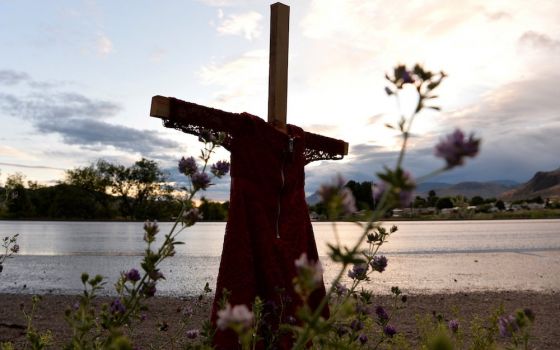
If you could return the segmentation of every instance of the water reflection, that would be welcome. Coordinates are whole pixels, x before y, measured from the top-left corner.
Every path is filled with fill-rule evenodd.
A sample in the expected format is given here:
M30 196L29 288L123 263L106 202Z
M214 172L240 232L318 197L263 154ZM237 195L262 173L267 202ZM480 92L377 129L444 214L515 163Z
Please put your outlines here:
M517 221L448 221L426 222L394 222L400 228L383 248L384 252L394 254L412 254L462 252L510 252L560 249L560 220L519 220ZM118 222L48 222L0 221L0 235L20 234L21 255L84 255L127 256L141 255L145 247L143 240L142 223ZM177 247L177 255L188 256L215 257L221 255L225 223L201 223L180 233L178 239L187 243ZM319 250L321 256L327 255L327 243L335 243L335 237L332 223L317 222L313 224ZM353 245L362 231L353 223L336 223L338 234L343 245ZM162 223L158 243L171 227L172 223Z
M368 287L379 293L387 293L394 284L410 292L435 292L500 289L560 290L560 220L532 220L528 221L452 221L430 222L396 222L400 229L382 249L389 258L389 268L381 275L377 274ZM120 272L138 266L144 249L142 223L88 222L46 222L0 221L0 237L20 232L21 254L8 262L2 274L0 292L19 293L79 293L81 289L80 274L85 271L94 274L98 273L107 277L110 285L118 278ZM177 247L177 254L161 267L168 279L157 288L162 294L173 295L198 294L207 281L213 287L216 278L223 239L225 223L201 223L182 232L178 238L187 243ZM335 241L333 227L331 223L314 223L317 243L325 270L325 281L330 281L339 267L328 260L326 244ZM361 233L359 227L352 223L336 223L341 243L352 246ZM171 223L162 223L159 240L171 228Z

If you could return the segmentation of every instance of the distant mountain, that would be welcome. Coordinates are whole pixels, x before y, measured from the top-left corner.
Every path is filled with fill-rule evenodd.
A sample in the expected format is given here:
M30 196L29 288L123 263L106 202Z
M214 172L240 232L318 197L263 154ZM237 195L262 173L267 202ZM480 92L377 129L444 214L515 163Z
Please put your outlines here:
M429 190L435 190L437 197L455 196L459 196L459 195L471 198L475 196L480 196L484 198L492 198L498 196L504 192L512 189L512 185L517 184L516 182L509 180L496 180L498 181L482 182L477 182L471 181L454 184L449 184L437 183L440 188L425 186L429 184L420 184L417 189L417 194L420 196L427 197Z
M514 189L502 193L500 197L505 200L515 200L528 199L540 196L543 198L560 197L560 168L552 171L546 172L539 171L526 183L521 185Z
M494 183L502 185L508 187L513 188L519 186L520 184L519 182L511 180L492 180L494 181L489 181L489 183Z
M419 194L423 196L428 195L429 191L433 190L437 192L437 190L444 188L446 188L452 186L452 184L440 182L424 182L417 185L416 192Z
M511 191L521 184L512 180L492 180L494 181L482 182L469 181L455 184L440 182L426 182L418 184L415 193L419 196L424 197L428 196L429 191L434 190L438 197L455 196L461 195L470 198L476 196L480 196L484 198L494 198L501 197L502 194L506 192ZM306 198L308 205L314 205L321 201L317 192Z

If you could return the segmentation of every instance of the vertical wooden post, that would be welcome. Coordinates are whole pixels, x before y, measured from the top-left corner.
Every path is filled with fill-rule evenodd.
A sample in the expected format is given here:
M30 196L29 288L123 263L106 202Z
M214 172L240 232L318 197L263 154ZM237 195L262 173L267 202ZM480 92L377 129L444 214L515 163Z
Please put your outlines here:
M279 3L271 4L270 39L269 78L268 120L272 124L279 129L286 130L287 100L288 70L289 23L289 6Z

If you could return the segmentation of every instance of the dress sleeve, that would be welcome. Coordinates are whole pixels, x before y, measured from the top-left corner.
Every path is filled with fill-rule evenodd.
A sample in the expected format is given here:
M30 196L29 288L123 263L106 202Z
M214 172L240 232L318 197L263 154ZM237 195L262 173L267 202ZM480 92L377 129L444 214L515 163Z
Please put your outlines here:
M343 158L347 153L347 144L345 141L327 137L309 132L305 132L305 149L304 154L305 160L305 164L319 160L338 160Z
M225 134L225 139L222 145L228 150L232 139L249 119L247 113L232 113L209 107L202 106L194 103L184 101L174 98L169 98L169 117L161 117L164 127L172 128L200 137L205 138L211 136L215 136L219 133Z

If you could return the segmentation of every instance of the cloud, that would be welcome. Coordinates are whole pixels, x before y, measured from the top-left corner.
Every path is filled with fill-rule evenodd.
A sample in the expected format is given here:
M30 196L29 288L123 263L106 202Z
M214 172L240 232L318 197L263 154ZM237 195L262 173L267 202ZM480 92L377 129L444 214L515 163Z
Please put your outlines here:
M197 0L200 2L208 6L215 7L223 7L244 6L249 5L252 3L257 4L262 0Z
M5 157L23 159L35 159L35 157L26 152L16 148L4 145L0 145L0 156Z
M510 179L518 181L526 181L535 171L557 168L559 162L555 150L560 148L560 120L558 116L560 101L557 89L557 82L560 77L560 73L553 71L544 71L529 78L504 84L489 91L477 102L453 112L442 114L435 122L442 126L441 131L450 132L453 126L457 126L467 131L475 131L478 136L483 138L480 155L467 166L442 176L446 179Z
M557 82L560 77L560 72L542 72L541 74L522 80L510 82L497 87L488 92L476 103L444 116L449 122L449 117L460 126L467 126L481 129L486 133L497 135L509 133L513 135L521 135L529 127L546 126L558 122L558 110L560 110L560 100L557 87Z
M111 40L106 35L102 34L97 37L96 44L96 49L97 53L101 56L106 56L111 53L113 52L113 44Z
M508 19L512 19L512 15L508 12L504 11L498 11L494 12L490 12L486 13L486 17L490 20L492 21L496 21Z
M19 83L29 81L30 79L29 75L27 73L11 70L0 70L0 85L11 86L19 84Z
M243 37L248 40L253 40L259 37L261 33L260 24L263 16L255 11L251 11L246 13L229 15L224 17L222 12L219 16L220 22L216 29L221 35L238 35Z
M441 181L453 183L465 181L513 180L524 183L537 171L556 169L560 164L555 150L560 149L560 120L557 115L560 108L556 82L560 79L560 73L547 71L539 73L521 80L511 82L498 86L484 94L479 100L454 111L440 114L433 119L434 129L410 140L409 147L404 163L404 168L410 171L416 177L422 176L444 166L443 160L434 156L433 148L441 136L459 127L467 132L474 131L477 136L482 138L481 151L476 158L467 160L466 165L445 173L428 181ZM375 181L377 172L382 171L384 165L394 166L399 152L382 145L361 144L350 144L349 155L342 161L326 161L314 163L306 168L306 188L309 193L317 189L319 185L339 172L345 178L360 181Z
M313 124L309 125L305 125L301 127L306 131L307 131L318 134L325 135L333 134L338 128L336 125L318 124Z
M114 116L122 110L121 106L113 102L109 101L92 99L77 93L56 92L48 93L35 92L23 98L9 94L0 94L0 105L9 115L16 116L22 116L32 120L55 119L63 120L70 118L109 118Z
M0 165L5 166L22 168L31 169L44 169L49 170L66 171L66 169L58 168L49 166L35 165L30 165L14 163L10 163L0 162Z
M158 155L179 147L178 143L158 136L155 132L147 130L141 130L108 122L104 120L117 116L123 109L120 105L112 101L91 98L76 92L40 91L33 91L27 95L21 96L10 94L0 93L0 111L8 115L29 121L38 132L59 135L64 143L70 145L76 145L85 150L100 152L110 148L128 152L135 152L147 156Z
M203 84L214 85L218 89L215 95L214 102L221 108L228 108L237 111L248 111L255 110L256 101L266 101L267 91L262 89L256 89L255 87L263 87L267 86L268 67L268 52L265 50L255 50L244 53L240 56L219 64L214 63L204 66L199 70L198 74Z
M179 143L159 137L154 131L146 130L140 130L120 125L112 124L102 121L87 119L81 119L71 118L62 123L58 120L43 120L35 125L38 130L43 132L60 134L64 143L72 145L78 145L84 147L114 147L118 149L134 152L150 156L154 153L162 149L179 148Z
M556 50L560 50L560 40L556 40L545 34L532 31L526 31L518 40L519 44L523 46L528 47L539 49Z

